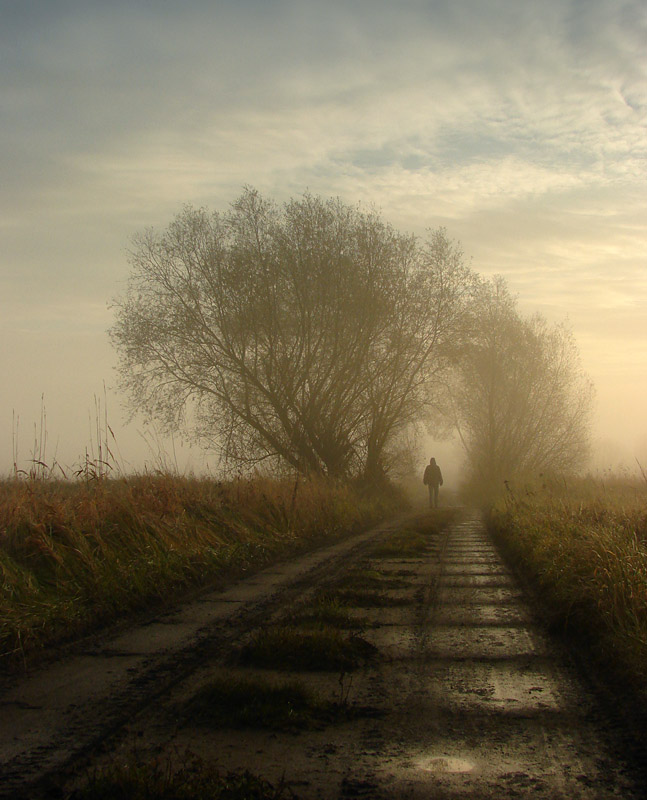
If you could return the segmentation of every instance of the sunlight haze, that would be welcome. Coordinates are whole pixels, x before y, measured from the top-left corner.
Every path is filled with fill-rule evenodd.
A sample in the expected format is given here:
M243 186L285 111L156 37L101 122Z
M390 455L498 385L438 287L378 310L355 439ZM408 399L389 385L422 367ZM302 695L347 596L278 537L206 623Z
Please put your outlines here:
M647 464L647 8L642 0L569 0L480 2L251 0L172 3L69 1L0 2L1 204L0 474L10 473L16 445L20 463L29 458L44 396L48 442L44 458L71 465L96 444L96 423L106 410L126 469L156 466L154 436L138 418L128 423L115 384L117 359L105 333L113 320L109 301L124 291L131 237L148 227L163 229L186 204L224 211L248 184L280 202L308 191L374 207L399 230L419 234L442 225L461 245L467 261L483 276L503 275L525 314L539 312L552 323L566 320L574 332L584 367L596 387L594 430L597 468ZM206 458L176 440L179 466L200 469ZM420 468L434 454L425 442Z

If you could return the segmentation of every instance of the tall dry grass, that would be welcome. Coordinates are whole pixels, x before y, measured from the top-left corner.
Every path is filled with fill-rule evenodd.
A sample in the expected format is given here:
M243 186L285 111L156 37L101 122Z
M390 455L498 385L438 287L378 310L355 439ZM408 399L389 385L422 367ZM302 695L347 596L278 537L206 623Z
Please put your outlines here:
M529 575L542 592L542 596L556 623L585 640L593 653L619 676L627 680L647 701L647 483L640 477L608 475L604 478L575 479L546 482L539 486L513 488L491 509L489 523L495 535L515 560Z
M31 480L12 479L0 481L0 665L22 657L50 643L78 635L135 609L179 596L187 587L217 582L225 576L267 563L271 558L367 525L393 512L398 503L397 497L366 498L349 487L318 480L273 480L262 478L225 482L168 475L146 475L115 479L95 475L83 481Z

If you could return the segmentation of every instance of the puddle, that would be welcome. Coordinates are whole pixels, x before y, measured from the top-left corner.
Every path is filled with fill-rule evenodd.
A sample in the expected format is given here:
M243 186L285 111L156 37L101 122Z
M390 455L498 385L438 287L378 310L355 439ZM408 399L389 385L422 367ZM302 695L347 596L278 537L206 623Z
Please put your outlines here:
M462 758L443 756L436 756L434 757L425 757L416 761L416 766L421 770L438 774L449 773L467 773L472 771L476 765L472 762Z

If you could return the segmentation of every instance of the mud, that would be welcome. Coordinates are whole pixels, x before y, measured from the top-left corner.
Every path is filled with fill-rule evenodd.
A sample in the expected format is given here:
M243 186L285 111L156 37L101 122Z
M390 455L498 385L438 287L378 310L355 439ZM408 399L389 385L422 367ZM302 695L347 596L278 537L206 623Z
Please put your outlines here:
M638 771L621 757L614 730L562 651L536 623L517 585L498 555L478 517L473 514L430 540L427 552L417 557L380 557L371 550L410 519L393 522L354 539L269 570L134 629L97 642L5 690L0 700L0 797L34 797L53 786L74 785L88 766L128 755L134 747L151 758L190 751L227 769L247 768L277 783L283 778L300 798L347 798L638 798L644 796ZM385 577L383 594L399 602L383 607L356 607L352 613L366 623L360 635L376 648L377 656L352 674L302 672L295 674L231 666L231 653L257 628L282 618L321 587L333 587L351 570L380 571ZM375 712L300 733L259 730L212 729L195 723L182 712L201 687L222 672L263 675L278 682L296 677L324 697Z

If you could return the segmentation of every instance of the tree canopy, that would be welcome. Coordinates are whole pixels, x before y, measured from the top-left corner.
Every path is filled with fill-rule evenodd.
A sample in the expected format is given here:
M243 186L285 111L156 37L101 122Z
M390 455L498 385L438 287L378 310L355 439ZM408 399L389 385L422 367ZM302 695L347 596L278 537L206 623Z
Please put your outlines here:
M464 348L450 384L451 403L455 425L465 449L470 483L487 493L501 489L504 482L542 473L568 473L582 466L588 455L590 416L593 392L592 385L581 369L578 352L570 330L564 325L551 326L539 315L526 318L521 315L503 280L498 278L488 282L483 282L472 306L472 334Z
M123 296L115 301L116 320L110 334L120 356L120 377L134 410L146 412L172 429L184 427L200 442L219 452L226 466L246 469L261 464L377 483L396 466L416 425L442 412L464 444L470 481L497 488L505 480L540 471L567 471L580 466L587 452L592 390L579 365L577 350L568 327L548 325L540 316L522 317L503 280L481 281L465 263L460 249L442 229L431 231L425 241L396 231L377 212L308 194L278 206L249 187L224 214L187 207L162 231L148 230L133 239L130 282Z
M110 333L121 358L120 375L135 410L144 410L172 427L188 423L187 408L193 406L191 429L195 437L218 450L228 465L248 467L266 461L300 470L342 477L359 476L378 481L396 463L399 446L409 429L420 420L457 353L475 277L443 230L432 232L425 244L396 231L375 212L307 194L280 207L248 188L226 214L186 207L163 232L147 231L133 241L131 278L125 295L115 301L116 321Z

